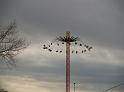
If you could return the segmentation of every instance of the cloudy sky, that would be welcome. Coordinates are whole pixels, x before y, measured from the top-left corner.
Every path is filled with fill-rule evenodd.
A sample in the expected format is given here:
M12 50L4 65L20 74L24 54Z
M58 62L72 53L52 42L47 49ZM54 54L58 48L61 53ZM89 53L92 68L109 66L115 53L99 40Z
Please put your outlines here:
M15 58L18 60L17 67L11 69L7 69L7 67L2 63L0 63L0 86L10 92L39 92L37 91L46 92L65 92L65 53L61 54L51 53L43 50L41 46L42 44L52 40L56 38L56 36L63 35L66 31L70 31L74 35L79 36L84 42L93 46L93 50L84 54L80 54L76 55L76 54L71 55L71 91L73 91L73 83L76 82L76 92L100 92L115 85L119 83L124 82L124 40L124 0L0 0L0 25L6 25L15 19L17 23L17 29L24 38L31 41L31 45ZM111 92L121 92L124 90L124 86L121 86Z

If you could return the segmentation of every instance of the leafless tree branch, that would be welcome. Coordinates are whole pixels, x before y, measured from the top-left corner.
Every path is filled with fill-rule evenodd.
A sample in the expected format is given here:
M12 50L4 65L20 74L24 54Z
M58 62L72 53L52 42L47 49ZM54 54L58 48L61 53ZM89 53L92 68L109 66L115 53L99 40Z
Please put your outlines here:
M27 43L24 39L17 37L17 31L15 30L16 28L16 24L17 23L13 22L7 26L0 26L0 57L2 60L4 62L8 65L15 65L15 58L13 58L29 45L29 43Z

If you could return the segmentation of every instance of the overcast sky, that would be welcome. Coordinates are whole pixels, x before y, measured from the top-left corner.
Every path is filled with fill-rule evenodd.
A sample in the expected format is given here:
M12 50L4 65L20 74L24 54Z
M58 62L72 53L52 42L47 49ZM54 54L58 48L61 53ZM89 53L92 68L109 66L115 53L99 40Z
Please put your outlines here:
M93 50L84 54L80 54L76 55L76 54L71 55L71 91L73 91L73 82L76 82L76 92L100 92L119 83L124 82L124 38L124 0L0 0L0 25L7 25L15 19L17 24L17 29L21 34L24 38L31 41L31 45L15 58L18 60L17 67L12 69L13 70L5 69L7 67L1 63L0 67L0 87L4 88L10 92L39 92L37 91L46 92L61 92L65 91L65 54L58 54L54 53L50 54L49 52L43 50L41 46L43 42L51 41L57 37L55 36L63 35L66 31L70 31L74 35L79 36L82 40L84 42L92 46L93 46ZM121 92L124 90L124 86L122 87L118 87L114 92Z

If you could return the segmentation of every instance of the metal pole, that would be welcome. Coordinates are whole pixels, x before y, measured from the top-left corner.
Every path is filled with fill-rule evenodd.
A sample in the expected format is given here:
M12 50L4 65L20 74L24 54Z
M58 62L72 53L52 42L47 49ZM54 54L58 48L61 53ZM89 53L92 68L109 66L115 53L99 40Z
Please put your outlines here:
M77 83L74 83L74 92L75 92L75 84Z
M67 41L66 44L66 92L70 92L70 41ZM70 39L70 32L67 31L66 34L66 39Z

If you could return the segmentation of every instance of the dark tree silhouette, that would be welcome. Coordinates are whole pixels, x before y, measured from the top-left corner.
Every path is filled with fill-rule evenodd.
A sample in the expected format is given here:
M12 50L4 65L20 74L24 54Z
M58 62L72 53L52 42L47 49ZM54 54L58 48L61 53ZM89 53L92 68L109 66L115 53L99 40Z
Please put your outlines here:
M0 89L0 92L9 92L3 89Z
M3 62L7 64L8 65L15 65L15 58L13 58L29 45L23 38L19 38L17 34L18 32L14 29L16 29L16 25L15 21L6 26L0 26L0 57L1 61L0 62Z

